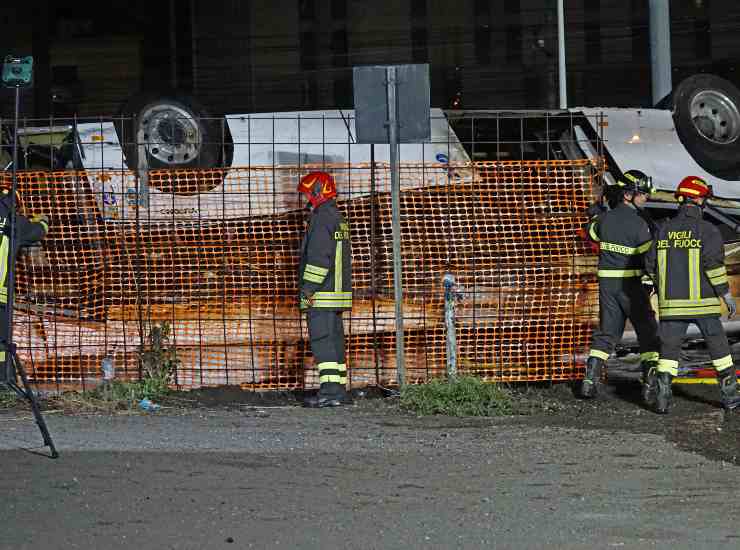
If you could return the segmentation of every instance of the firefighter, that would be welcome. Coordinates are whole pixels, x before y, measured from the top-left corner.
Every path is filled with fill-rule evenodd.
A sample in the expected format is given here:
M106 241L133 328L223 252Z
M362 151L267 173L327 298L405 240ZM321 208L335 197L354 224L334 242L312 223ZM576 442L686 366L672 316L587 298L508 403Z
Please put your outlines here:
M303 404L309 407L326 407L350 404L352 400L346 389L347 373L342 313L352 308L351 256L349 226L335 204L337 193L333 177L324 171L310 172L300 180L298 191L304 194L308 201L311 214L302 244L299 269L299 298L301 310L306 312L311 349L318 369L320 384L318 395L309 397Z
M580 393L582 397L591 398L597 396L603 367L624 333L625 321L629 318L637 334L639 342L643 380L647 379L648 372L657 366L659 344L657 337L657 324L650 303L649 294L641 282L644 271L644 254L652 244L652 237L650 227L641 211L649 196L653 192L652 179L639 170L628 170L618 181L619 191L612 209L597 215L589 222L587 231L590 238L599 244L598 278L599 282L600 325L593 335L584 379L581 384Z
M36 215L28 218L18 213L15 219L15 234L14 249L11 254L9 249L10 233L9 218L11 203L11 194L7 189L3 189L0 194L0 266L0 382L14 382L16 376L13 361L6 361L7 340L9 330L7 314L8 288L8 271L14 262L21 247L30 245L43 239L49 229L49 221L46 215ZM16 193L16 211L20 210L20 196Z
M678 363L682 342L689 324L694 323L700 329L709 351L719 384L721 403L725 409L733 409L739 405L736 370L731 356L727 338L720 320L720 298L725 302L730 319L736 314L736 303L730 292L724 260L724 246L722 237L717 227L703 219L703 207L706 199L711 196L711 189L701 177L689 176L681 181L675 193L680 205L677 214L659 228L654 245L646 256L646 268L656 284L659 308L660 357L657 369L657 395L654 409L661 414L668 413L672 405L672 379L678 374Z

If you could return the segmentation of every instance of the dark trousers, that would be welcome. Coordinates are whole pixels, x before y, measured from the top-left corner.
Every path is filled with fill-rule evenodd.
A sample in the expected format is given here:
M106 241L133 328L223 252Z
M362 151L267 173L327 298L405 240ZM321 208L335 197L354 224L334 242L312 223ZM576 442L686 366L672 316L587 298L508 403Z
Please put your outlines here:
M661 345L659 371L668 372L675 376L677 375L678 363L684 337L689 324L694 323L698 327L704 338L714 366L717 370L722 370L732 365L732 359L727 338L719 316L713 316L691 319L669 320L661 320L659 331Z
M654 312L650 305L649 295L642 284L639 276L629 278L599 278L600 325L598 330L593 332L590 355L606 360L613 352L617 344L623 336L626 320L630 320L637 334L641 356L643 360L658 360L659 341L657 334L658 328Z
M14 365L9 356L6 352L6 348L5 335L8 327L6 315L6 309L4 306L0 306L0 383L12 382L16 382L16 377Z
M345 343L342 311L336 311L310 308L307 312L307 321L311 350L318 369L321 383L334 382L346 385Z

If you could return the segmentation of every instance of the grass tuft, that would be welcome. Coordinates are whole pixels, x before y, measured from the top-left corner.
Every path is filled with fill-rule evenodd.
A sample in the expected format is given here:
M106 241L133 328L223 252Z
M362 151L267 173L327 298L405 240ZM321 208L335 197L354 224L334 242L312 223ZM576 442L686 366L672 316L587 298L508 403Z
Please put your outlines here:
M507 389L496 384L484 382L475 376L460 376L449 381L436 379L424 384L405 386L401 392L400 404L402 408L421 416L434 415L443 415L460 417L467 416L504 416L514 414L514 405L511 392Z
M18 402L18 395L13 391L0 386L0 410L4 409L8 409L12 408L16 406Z

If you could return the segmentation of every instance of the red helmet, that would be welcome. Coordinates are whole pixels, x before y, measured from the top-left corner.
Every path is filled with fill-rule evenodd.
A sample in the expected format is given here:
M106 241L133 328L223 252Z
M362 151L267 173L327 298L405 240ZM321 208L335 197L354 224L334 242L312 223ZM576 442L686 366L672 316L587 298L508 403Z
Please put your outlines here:
M298 186L297 191L305 194L311 205L315 208L327 201L337 196L336 186L333 177L328 173L321 171L314 171L302 177Z
M710 197L712 194L712 188L708 185L704 179L696 176L687 176L681 180L675 193L677 199L682 200L685 198L699 198Z

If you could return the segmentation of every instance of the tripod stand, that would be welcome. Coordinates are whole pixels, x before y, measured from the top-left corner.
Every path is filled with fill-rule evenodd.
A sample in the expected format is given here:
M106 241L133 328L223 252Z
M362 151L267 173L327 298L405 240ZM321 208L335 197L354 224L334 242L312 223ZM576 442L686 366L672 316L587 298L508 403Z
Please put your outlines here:
M11 81L15 88L15 104L12 161L12 183L10 192L7 218L4 222L0 237L0 250L5 249L6 258L0 258L0 262L4 261L8 264L0 268L7 267L6 279L7 285L7 300L4 310L0 306L0 315L4 316L1 338L4 343L5 351L0 350L0 383L3 383L21 397L25 398L29 401L36 422L41 432L45 446L49 447L51 458L57 458L58 454L50 435L35 395L29 384L24 368L17 354L16 346L13 340L13 311L17 233L16 204L18 149L18 124L20 105L20 89L22 82L19 78ZM8 71L3 67L3 80L8 86L7 74L21 74L13 67ZM16 373L21 379L22 387L18 385ZM9 63L25 61L11 59ZM7 67L10 58L5 58ZM30 57L27 62L30 70ZM30 85L30 76L26 83Z

